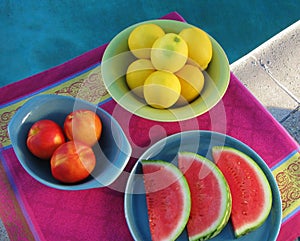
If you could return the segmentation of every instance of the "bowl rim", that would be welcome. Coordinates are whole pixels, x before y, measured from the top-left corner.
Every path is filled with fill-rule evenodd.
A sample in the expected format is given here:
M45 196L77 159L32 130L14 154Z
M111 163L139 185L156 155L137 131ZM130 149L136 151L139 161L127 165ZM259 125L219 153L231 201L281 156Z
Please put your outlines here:
M8 124L8 133L11 140L11 144L13 148L17 158L19 162L24 169L30 176L46 186L62 190L81 190L88 189L105 187L111 185L121 174L127 164L128 163L132 153L132 148L123 130L117 120L111 115L106 111L99 106L85 100L69 96L50 94L40 94L32 97L23 104L12 117ZM95 109L95 110L99 111L104 115L109 118L112 123L111 125L118 127L118 133L120 134L122 143L126 143L125 150L121 150L125 157L121 166L118 166L119 172L105 184L104 184L99 180L91 175L93 177L85 182L85 181L72 184L56 183L46 180L36 173L30 168L28 166L21 156L19 147L18 147L16 139L18 138L18 134L14 128L18 123L20 124L24 123L24 121L28 114L23 111L27 109L29 110L31 105L37 101L39 101L39 103L43 103L53 98L56 99L66 100L67 99L74 102L79 101L85 105Z
M159 19L155 20L150 20L137 23L126 28L117 34L110 42L106 48L103 55L101 65L101 70L104 84L109 94L118 104L128 111L140 117L151 120L163 122L174 122L181 121L193 118L203 114L207 112L217 104L223 97L229 85L230 79L230 68L227 56L220 44L211 36L206 32L212 42L213 48L213 52L218 53L218 57L220 58L222 63L227 63L224 65L224 72L222 72L222 78L224 81L218 83L217 86L214 81L209 87L214 89L214 96L208 96L209 98L201 104L204 100L200 97L199 97L191 103L187 105L179 107L166 109L157 109L148 105L142 100L138 98L133 94L128 94L125 92L120 93L116 86L118 81L110 81L108 72L110 63L110 61L115 57L110 54L114 52L121 38L129 34L132 29L142 24L149 23L155 23L159 25L173 25L171 26L179 25L182 29L186 27L197 27L188 23L174 20Z

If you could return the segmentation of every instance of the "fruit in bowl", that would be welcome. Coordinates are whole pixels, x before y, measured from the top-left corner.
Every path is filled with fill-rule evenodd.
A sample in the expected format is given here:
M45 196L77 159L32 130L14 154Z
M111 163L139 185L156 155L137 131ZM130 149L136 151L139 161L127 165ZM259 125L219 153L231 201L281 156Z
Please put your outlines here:
M128 86L134 93L136 95L141 98L144 98L143 88L144 84L145 81L148 76L156 70L149 59L139 59L137 60L132 62L127 69L126 76L126 81Z
M69 183L75 183L83 180L89 176L95 167L96 163L96 158L92 147L99 141L102 130L102 123L98 115L93 111L85 109L80 109L72 112L67 115L64 121L63 128L54 121L46 119L40 120L34 123L28 132L28 136L26 142L28 148L31 153L39 158L43 159L50 160L51 170L53 177L62 182ZM65 143L65 135L68 141Z
M106 49L103 55L101 66L102 75L104 84L109 93L116 102L124 108L134 114L147 119L159 121L170 122L189 119L202 114L208 111L220 101L227 89L229 82L230 75L229 64L226 54L218 43L208 34L202 30L194 26L184 22L169 20L152 20L139 23L131 26L123 30L112 39ZM181 90L178 99L170 105L151 105L144 96L147 90L144 85L147 79L154 71L166 71L174 74L179 81ZM140 31L147 26L147 34L144 38L142 34L136 39L135 43L139 41L148 43L144 49L151 55L141 57L135 54L137 50L132 48L130 43L135 38L130 36L138 30ZM149 29L149 25L156 29L161 28L163 33L148 42L146 36L157 31ZM166 102L170 97L162 90L163 95L156 94L156 102ZM133 70L129 66L138 61L146 63L140 65ZM196 32L196 40L191 39L192 33ZM143 73L142 77L130 78L137 75L137 73ZM178 55L183 61L179 60Z
M28 136L26 142L27 146L31 153L39 158L44 159L50 159L53 153L59 146L65 142L65 137L62 128L55 122L51 120L39 120L33 124L28 133Z
M213 52L212 44L210 39L207 33L201 29L196 27L189 27L191 28L186 28L182 30L179 34L186 42L188 46L189 52L188 57L189 55L189 61L194 64L198 66L203 70L205 70L208 66L212 58Z
M133 54L138 58L145 59L150 58L151 52L151 48L154 42L159 38L165 35L165 33L163 29L159 26L158 25L149 23L149 24L142 25L135 28L131 33L128 39L128 45Z
M179 79L171 72L161 70L157 70L148 76L144 84L144 98L148 104L155 108L168 108L175 104L178 99L180 95L181 87Z
M152 46L151 51L151 56L150 58L154 66L158 70L163 70L168 71L173 73L181 69L185 64L188 58L188 48L187 44L178 34L172 33L168 33L156 40Z
M177 102L176 101L176 106L182 106L188 103L190 103L198 97L202 90L204 86L204 76L201 70L196 66L190 64L186 64L183 68L176 72L176 76L177 76L180 82L181 88L180 96Z
M89 176L94 169L96 165L96 158L93 149L89 146L83 143L76 141L68 141L57 148L53 154L50 161L51 167L51 172L54 177L58 180L65 183L75 183L83 180Z
M98 115L94 112L89 110L84 109L81 109L74 111L67 116L64 123L64 131L68 139L71 140L79 141L89 146L92 146L96 144L99 140L101 135L102 129L102 124L100 119Z
M157 30L161 28L156 24L149 24L145 23L138 26L133 29L128 38L128 46L130 50L138 59L132 62L127 69L126 74L126 79L129 89L145 100L147 104L153 107L162 109L172 107L177 101L180 106L190 103L199 96L204 85L204 78L201 71L206 69L212 57L212 44L207 34L201 29L194 27L187 27L180 31L179 34L173 33L163 33L157 34ZM148 54L137 54L137 50L143 52ZM131 77L137 73L141 76ZM179 87L174 88L179 82ZM154 77L155 75L155 83L153 81ZM141 33L148 33L144 35ZM161 71L167 71L168 73ZM157 73L152 73L154 71Z

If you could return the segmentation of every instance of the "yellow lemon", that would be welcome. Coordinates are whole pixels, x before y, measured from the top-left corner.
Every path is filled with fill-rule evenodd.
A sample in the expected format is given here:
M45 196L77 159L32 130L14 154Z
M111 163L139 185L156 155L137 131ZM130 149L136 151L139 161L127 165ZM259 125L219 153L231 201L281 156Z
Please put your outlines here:
M188 46L189 52L189 59L196 62L196 64L198 64L202 70L205 70L211 60L212 56L212 44L210 39L208 35L204 31L200 29L195 27L190 27L192 28L187 28L182 30L179 34L186 42Z
M129 48L134 55L138 58L150 58L150 56L151 48L153 44L157 39L165 34L164 30L159 26L155 24L142 24L133 29L133 30L130 34L128 40L128 44Z
M200 93L204 86L204 76L201 70L197 67L193 65L186 64L184 67L174 74L178 77L181 85L181 92L180 97L176 104L181 106L185 104L187 104L191 102L198 97Z
M152 107L161 109L168 108L175 104L178 99L180 95L181 87L179 80L176 75L170 72L157 70L148 76L149 77L145 80L144 87L144 97L147 103Z
M143 93L143 89L144 83L146 79L151 73L155 71L154 67L149 59L137 59L129 65L126 74L126 81L128 86L133 92L133 93L142 98L144 98Z
M159 70L163 70L172 72L176 72L184 66L187 60L188 56L188 47L187 43L183 39L183 38L178 35L174 33L168 33L163 36L157 39L154 43L152 47L151 54L151 60L154 67Z

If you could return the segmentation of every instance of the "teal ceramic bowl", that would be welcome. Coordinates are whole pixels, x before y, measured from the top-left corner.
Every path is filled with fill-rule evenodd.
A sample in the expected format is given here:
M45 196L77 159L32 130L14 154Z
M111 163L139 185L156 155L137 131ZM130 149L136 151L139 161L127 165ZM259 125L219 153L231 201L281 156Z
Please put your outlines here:
M101 69L104 83L109 93L117 103L130 112L136 115L147 119L165 122L171 122L189 119L200 115L208 111L220 101L227 89L230 78L230 72L229 63L226 55L221 46L209 35L210 39L212 43L213 53L212 59L208 67L204 73L206 78L204 87L199 97L191 103L181 107L165 109L157 109L147 105L145 101L135 96L129 89L126 83L125 75L127 68L131 62L136 58L130 53L127 42L129 36L132 30L139 25L146 23L153 23L158 25L163 28L166 33L170 32L177 33L184 29L192 26L190 24L173 20L152 20L132 25L121 32L113 38L105 50L102 60L102 65Z
M54 95L43 95L34 97L29 100L21 107L18 110L12 118L8 126L8 130L12 145L16 155L20 163L27 172L31 176L38 181L50 187L63 190L79 190L104 187L109 185L115 181L122 172L130 158L132 150L130 145L123 131L115 119L105 111L98 107L82 100L71 97ZM43 119L50 119L62 126L67 115L77 109L87 109L95 112L101 119L103 128L100 140L93 148L96 156L96 167L88 178L80 182L73 184L65 184L55 179L51 174L50 161L41 160L30 153L26 145L26 141L29 129L37 121Z

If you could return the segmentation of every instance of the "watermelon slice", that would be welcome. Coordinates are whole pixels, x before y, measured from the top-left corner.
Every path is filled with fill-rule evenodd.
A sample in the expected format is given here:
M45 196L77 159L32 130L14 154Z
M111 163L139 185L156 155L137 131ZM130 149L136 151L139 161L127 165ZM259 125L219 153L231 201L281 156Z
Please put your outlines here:
M190 191L187 182L185 178L177 167L169 162L152 160L142 160L142 165L144 182L146 193L146 198L150 231L151 235L153 241L160 240L174 240L181 234L185 227L189 217L191 205Z
M267 178L264 173L255 161L245 154L240 151L230 147L216 146L212 148L212 153L214 161L223 173L229 185L232 196L232 207L231 220L236 238L239 237L257 228L266 220L270 212L272 204L272 192Z
M189 152L180 152L178 155L178 165L180 170L184 173L190 188L192 205L191 208L191 212L189 220L187 224L187 229L190 240L206 240L215 236L220 233L227 223L229 219L231 210L231 196L229 187L223 175L216 165L211 161L197 154Z

